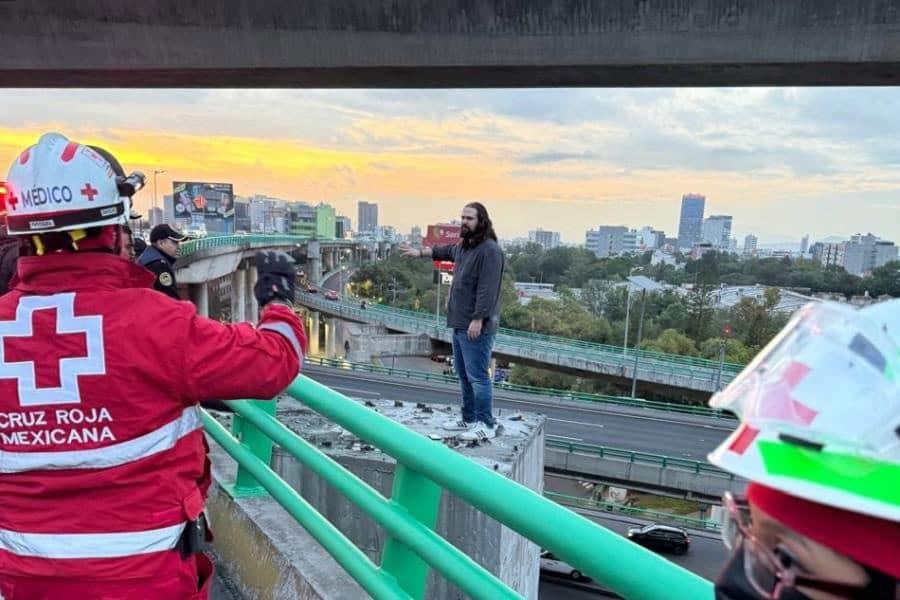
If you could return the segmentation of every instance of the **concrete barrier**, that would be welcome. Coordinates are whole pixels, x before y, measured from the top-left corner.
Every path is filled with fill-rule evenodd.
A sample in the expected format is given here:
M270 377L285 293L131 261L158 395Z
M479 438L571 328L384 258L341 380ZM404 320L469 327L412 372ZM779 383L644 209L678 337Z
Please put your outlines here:
M703 470L699 471L678 465L665 465L640 462L559 448L545 447L544 459L545 469L585 475L608 481L654 487L666 490L683 491L710 497L720 497L726 490L739 494L745 490L748 481L738 477L734 477L712 470Z
M317 541L313 538L268 495L254 498L234 499L222 488L223 483L235 481L237 463L210 439L210 457L212 464L213 481L207 506L207 512L215 537L213 548L219 567L226 571L229 579L237 586L243 598L250 600L276 599L291 600L329 600L339 598L365 598L366 594Z

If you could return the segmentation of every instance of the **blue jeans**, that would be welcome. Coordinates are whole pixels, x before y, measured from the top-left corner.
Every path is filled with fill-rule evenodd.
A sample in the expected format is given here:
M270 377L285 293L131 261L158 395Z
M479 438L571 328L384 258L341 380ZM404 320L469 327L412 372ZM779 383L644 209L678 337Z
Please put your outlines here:
M463 401L462 412L463 420L469 423L480 421L492 427L496 424L492 414L492 381L488 371L495 333L483 333L473 340L468 339L467 329L453 329L453 340L454 366L460 380Z

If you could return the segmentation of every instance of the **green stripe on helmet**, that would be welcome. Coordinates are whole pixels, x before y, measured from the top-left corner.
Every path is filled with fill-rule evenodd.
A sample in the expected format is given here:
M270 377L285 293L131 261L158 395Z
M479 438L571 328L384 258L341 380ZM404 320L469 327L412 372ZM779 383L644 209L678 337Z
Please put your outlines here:
M900 494L898 494L898 482L900 482L900 465L875 461L851 455L812 450L784 443L760 439L757 443L766 471L772 475L784 476L837 489L891 505L900 506Z

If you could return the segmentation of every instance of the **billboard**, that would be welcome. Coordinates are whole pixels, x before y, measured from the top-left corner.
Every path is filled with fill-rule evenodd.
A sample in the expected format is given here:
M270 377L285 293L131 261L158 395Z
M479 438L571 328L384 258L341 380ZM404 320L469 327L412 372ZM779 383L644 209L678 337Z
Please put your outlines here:
M190 233L197 234L203 232L209 235L219 235L235 233L235 215L233 185L228 183L179 182L175 181L173 185L174 216L177 227Z
M442 245L452 245L457 243L460 238L460 225L450 224L437 224L433 225L428 225L426 235L422 242L423 246L432 247ZM434 261L435 268L441 271L451 271L453 268L453 263L448 261Z

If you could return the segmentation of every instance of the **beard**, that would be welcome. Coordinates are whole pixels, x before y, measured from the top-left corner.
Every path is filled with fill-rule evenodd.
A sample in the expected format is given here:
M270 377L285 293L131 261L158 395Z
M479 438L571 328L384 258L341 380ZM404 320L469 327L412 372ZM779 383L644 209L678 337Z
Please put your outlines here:
M462 238L468 238L474 235L475 230L471 229L468 225L462 224L460 230L460 234Z

